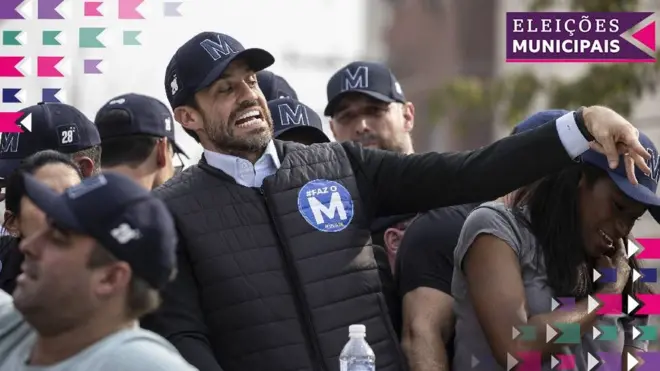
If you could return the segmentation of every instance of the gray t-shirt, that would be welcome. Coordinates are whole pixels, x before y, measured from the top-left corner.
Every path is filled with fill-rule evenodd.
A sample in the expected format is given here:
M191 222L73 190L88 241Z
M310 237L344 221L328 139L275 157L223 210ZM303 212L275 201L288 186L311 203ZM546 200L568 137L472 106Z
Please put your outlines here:
M488 202L475 209L469 216L464 225L454 254L455 264L452 282L452 295L455 299L454 310L456 317L455 352L453 367L455 371L475 370L494 371L505 370L495 362L489 345L482 330L469 297L467 284L462 267L463 260L470 246L477 236L484 234L493 235L506 242L514 250L519 260L526 296L528 316L551 312L552 289L547 285L546 270L542 259L537 259L540 249L534 236L525 226L516 219L512 211L503 204L496 202ZM646 350L647 342L632 339L632 326L646 325L648 319L638 317L632 318L622 315L616 316L602 316L595 325L599 326L616 326L618 330L618 339L610 341L594 340L592 330L583 335L581 344L563 347L562 354L575 355L576 366L573 371L587 371L589 353L596 359L601 359L599 352L622 354L624 345ZM550 370L550 364L543 364L543 370Z
M14 307L13 301L9 295L0 289L0 371L119 371L193 371L198 370L190 365L181 357L173 346L161 337L151 332L137 327L120 331L104 338L73 356L55 365L49 366L30 366L26 364L36 339L36 333L25 321L21 315Z

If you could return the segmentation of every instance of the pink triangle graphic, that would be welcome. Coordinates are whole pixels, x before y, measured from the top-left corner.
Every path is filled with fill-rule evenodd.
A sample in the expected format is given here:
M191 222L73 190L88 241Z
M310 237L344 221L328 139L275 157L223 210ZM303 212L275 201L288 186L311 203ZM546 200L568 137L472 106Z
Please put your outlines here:
M655 20L643 28L634 33L632 37L643 44L650 49L654 51L656 50L656 37Z

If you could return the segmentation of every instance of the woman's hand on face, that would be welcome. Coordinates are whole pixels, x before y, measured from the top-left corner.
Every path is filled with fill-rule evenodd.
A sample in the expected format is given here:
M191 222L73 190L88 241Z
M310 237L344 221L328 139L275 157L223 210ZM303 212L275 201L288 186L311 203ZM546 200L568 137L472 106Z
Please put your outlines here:
M604 254L599 257L596 262L596 270L614 269L616 272L616 281L604 284L600 292L607 293L620 294L624 289L629 279L631 271L631 267L629 265L624 242L621 238L614 242L614 249L611 254Z

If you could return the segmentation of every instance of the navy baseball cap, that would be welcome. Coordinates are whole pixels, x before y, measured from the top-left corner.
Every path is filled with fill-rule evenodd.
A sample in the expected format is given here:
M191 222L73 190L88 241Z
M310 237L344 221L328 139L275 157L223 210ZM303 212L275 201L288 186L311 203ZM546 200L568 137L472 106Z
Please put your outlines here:
M165 204L145 189L126 176L111 172L106 172L86 179L81 183L67 189L63 194L59 194L29 174L24 175L26 194L47 216L52 223L59 228L90 236L95 239L116 258L129 264L135 275L143 279L156 289L160 289L173 278L176 267L176 255L177 236L174 221Z
M296 100L289 98L281 98L267 102L268 106L274 125L274 137L277 138L285 132L296 131L307 131L310 135L318 138L317 143L326 142L330 142L330 140L324 132L321 117L310 107Z
M546 123L554 120L569 113L571 111L560 109L553 109L549 110L540 111L528 117L521 122L515 126L511 133L513 135L530 130L537 128Z
M290 98L298 100L297 94L295 91L284 78L272 72L263 70L256 73L258 84L267 101L269 101L281 98Z
M346 93L361 93L381 101L390 103L395 102L405 103L406 99L402 90L401 86L390 69L384 65L380 63L357 61L344 66L331 77L327 85L327 95L328 103L324 111L324 116L332 116L337 104Z
M173 109L183 104L201 90L206 88L219 79L231 62L238 59L245 61L253 71L257 72L271 66L274 62L274 57L268 52L262 49L254 48L246 49L240 42L228 35L212 32L203 32L196 35L178 49L167 66L165 80L165 88L168 100Z
M154 98L143 95L130 93L116 97L109 101L99 110L94 120L97 126L102 141L106 139L136 135L147 135L157 137L166 137L172 144L175 152L190 158L176 142L175 135L174 120L168 108L160 101ZM127 113L130 119L130 122L102 122L105 115L114 110L121 110Z
M647 206L650 213L656 221L660 223L660 198L656 194L659 180L660 182L660 155L655 145L648 136L640 131L639 140L641 144L651 155L651 159L646 162L651 170L649 175L644 174L639 168L635 167L635 175L638 181L638 185L634 185L628 180L623 155L620 156L619 166L615 169L611 169L606 156L596 151L589 149L581 155L581 161L588 163L601 169L607 172L612 180L622 192L632 199L637 201ZM548 122L556 119L570 112L571 111L555 109L557 110L548 110L539 112L527 118L515 127L512 134L515 134L536 128Z
M23 133L0 133L0 179L6 179L20 163L24 159L37 152L48 149L67 154L71 154L101 144L99 133L95 125L80 111L74 107L63 103L40 103L21 110L23 114L20 121L25 122L28 117L31 124L29 130L25 129Z

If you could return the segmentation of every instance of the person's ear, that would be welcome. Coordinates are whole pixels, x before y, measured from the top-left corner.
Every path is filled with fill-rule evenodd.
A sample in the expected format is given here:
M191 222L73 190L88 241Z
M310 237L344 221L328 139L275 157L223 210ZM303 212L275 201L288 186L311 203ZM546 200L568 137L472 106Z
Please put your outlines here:
M94 161L88 157L79 157L75 160L84 177L86 178L91 176L94 175L94 171L95 167Z
M395 256L397 252L403 237L405 231L392 227L385 230L384 235L384 239L385 247L389 255L393 255Z
M415 108L412 102L407 102L402 105L402 110L404 121L404 131L409 132L414 128Z
M156 164L159 169L167 166L168 162L168 157L171 157L168 142L166 138L161 138L156 144L155 150L156 154Z
M188 106L179 106L174 109L174 116L176 121L179 122L184 129L196 132L203 130L204 125L203 122L203 117L200 112L193 108Z
M4 215L4 223L3 227L11 236L18 237L20 234L20 222L18 219L11 211L5 210Z

